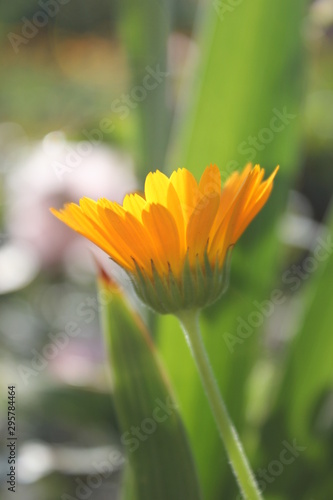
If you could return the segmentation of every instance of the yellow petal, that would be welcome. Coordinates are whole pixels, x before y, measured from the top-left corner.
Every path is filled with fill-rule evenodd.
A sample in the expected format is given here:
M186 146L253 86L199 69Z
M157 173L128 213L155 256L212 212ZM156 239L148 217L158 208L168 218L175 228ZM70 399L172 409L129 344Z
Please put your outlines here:
M179 197L169 178L164 174L158 170L155 172L148 173L145 183L145 191L146 199L148 204L156 204L161 205L168 209L172 215L177 225L180 242L183 248L185 247L185 242L184 219L182 207Z
M123 201L123 206L124 210L130 213L137 219L142 222L142 212L145 207L147 203L145 199L143 197L136 193L132 194L130 194L126 195Z
M99 224L98 211L98 207L97 202L91 199L84 197L86 198L81 198L79 203L81 209L83 213L96 223Z
M120 215L124 214L124 212L123 207L116 202L112 201L109 200L105 198L102 198L97 201L97 209L99 210L100 208L105 209L110 209L116 213L117 213Z
M194 177L188 170L183 168L173 172L170 178L171 183L175 189L181 204L182 209L184 218L185 229L192 213L195 208L200 197L200 192L196 181Z
M168 188L170 180L167 176L158 170L155 172L151 172L147 175L145 183L145 196L148 203L153 203L162 205L166 207L167 201L167 196Z

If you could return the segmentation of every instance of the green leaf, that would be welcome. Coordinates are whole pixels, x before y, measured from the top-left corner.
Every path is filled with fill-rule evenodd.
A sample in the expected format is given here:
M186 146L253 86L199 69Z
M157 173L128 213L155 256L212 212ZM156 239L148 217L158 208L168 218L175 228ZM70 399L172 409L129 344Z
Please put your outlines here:
M304 313L291 346L287 363L284 379L281 388L280 402L284 410L291 435L297 437L303 442L309 443L314 437L317 423L315 414L328 393L333 387L333 337L332 333L333 317L333 308L329 305L332 295L333 271L333 248L332 244L333 226L333 211L332 209L328 219L328 231L314 242L313 253L306 258L309 268L315 269L314 274L308 273L310 279L303 292L303 301Z
M106 299L102 313L103 325L108 351L114 388L113 395L117 414L122 432L121 441L125 446L130 468L127 475L125 489L126 500L183 500L187 498L194 500L200 500L200 490L192 456L182 421L165 375L158 362L154 347L144 326L131 310L123 297L118 291L108 289L102 284Z
M185 109L187 113L179 123L171 149L173 153L170 170L177 166L183 166L200 175L206 165L212 162L228 173L250 161L263 164L271 168L280 162L281 168L280 176L289 176L291 171L295 171L299 147L300 121L299 103L303 72L302 67L301 23L307 1L297 0L291 4L287 0L268 2L263 0L241 1L224 15L218 7L230 3L215 1L209 6L201 44L203 56L191 85L194 90L186 89L184 95L190 93L191 97Z
M162 169L170 124L170 109L167 92L170 82L171 73L167 70L167 43L170 30L171 4L169 0L145 0L138 2L134 0L123 0L119 3L121 18L121 25L120 29L130 64L131 72L131 84L128 90L130 105L126 105L128 114L137 117L136 138L136 161L139 173L143 178L149 171L157 168Z

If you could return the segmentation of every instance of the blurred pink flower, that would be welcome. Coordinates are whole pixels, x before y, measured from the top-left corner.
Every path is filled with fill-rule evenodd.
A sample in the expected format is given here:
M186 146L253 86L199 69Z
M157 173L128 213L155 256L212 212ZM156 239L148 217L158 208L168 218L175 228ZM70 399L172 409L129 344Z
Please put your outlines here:
M138 188L132 161L129 156L102 144L87 142L68 142L62 132L52 132L32 148L24 160L7 173L6 227L9 238L19 244L30 245L40 261L41 266L48 267L61 264L70 256L86 259L90 253L82 250L88 246L86 241L76 235L53 217L49 211L50 206L60 206L67 201L78 201L80 197L85 196L95 199L104 197L121 203L125 194Z

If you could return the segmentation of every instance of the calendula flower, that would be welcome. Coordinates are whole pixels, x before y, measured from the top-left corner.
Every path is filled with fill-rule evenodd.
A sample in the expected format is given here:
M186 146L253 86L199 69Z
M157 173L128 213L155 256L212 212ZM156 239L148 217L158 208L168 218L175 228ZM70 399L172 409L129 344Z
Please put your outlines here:
M92 200L88 198L82 198L79 205L72 203L66 204L62 210L51 209L52 213L67 225L93 242L101 248L128 273L140 298L159 313L171 313L186 309L198 309L216 300L225 287L225 263L228 253L249 224L265 204L271 192L277 168L267 180L263 180L265 171L258 166L247 165L242 173L234 172L221 188L220 172L215 164L205 169L199 183L189 171L184 168L173 172L169 178L159 171L148 174L145 183L144 196L137 193L125 195L122 206L106 199Z

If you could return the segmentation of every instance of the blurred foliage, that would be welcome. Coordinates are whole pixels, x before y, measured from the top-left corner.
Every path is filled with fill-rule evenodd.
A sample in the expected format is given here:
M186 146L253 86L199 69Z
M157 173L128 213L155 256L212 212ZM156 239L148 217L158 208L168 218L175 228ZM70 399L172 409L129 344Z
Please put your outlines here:
M162 165L164 160L170 122L171 104L168 100L167 90L169 86L168 81L170 74L167 65L167 45L171 19L171 0L164 0L160 3L153 0L147 0L139 3L134 0L124 0L121 4L121 30L131 66L133 91L137 86L141 88L147 74L147 68L158 71L161 75L153 92L146 92L147 96L143 99L138 110L137 159L139 173L143 178L151 169L151 165Z

